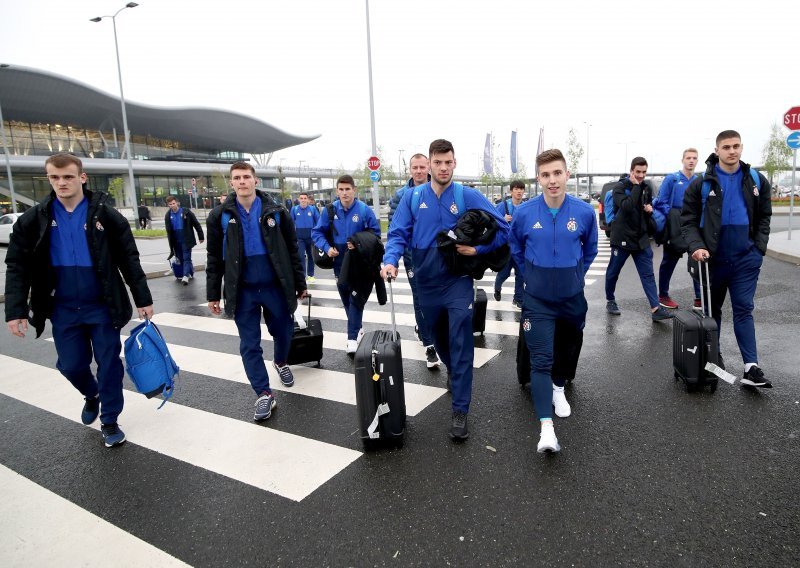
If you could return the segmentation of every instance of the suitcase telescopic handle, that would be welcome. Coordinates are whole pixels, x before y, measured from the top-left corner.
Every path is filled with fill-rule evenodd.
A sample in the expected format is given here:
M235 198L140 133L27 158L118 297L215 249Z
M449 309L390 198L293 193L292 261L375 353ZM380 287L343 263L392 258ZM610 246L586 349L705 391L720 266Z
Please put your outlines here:
M389 288L390 310L391 314L392 332L392 337L395 338L397 337L396 326L395 312L395 308L393 298L393 291L392 282L393 278L391 276L387 276L387 281Z
M308 313L308 317L307 321L309 321L310 323L311 315L311 299L312 295L308 292L306 298L307 296Z
M701 297L701 308L702 312L705 317L710 317L711 313L710 279L710 270L706 259L701 259L698 263L698 267L700 279Z

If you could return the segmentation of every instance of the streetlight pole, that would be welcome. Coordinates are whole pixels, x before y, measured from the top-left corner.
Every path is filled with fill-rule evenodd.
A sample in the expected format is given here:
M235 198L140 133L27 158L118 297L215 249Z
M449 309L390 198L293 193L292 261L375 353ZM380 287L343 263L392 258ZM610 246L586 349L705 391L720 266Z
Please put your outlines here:
M370 23L369 14L369 0L365 0L366 16L367 59L368 63L369 93L370 111L371 131L372 155L377 157L376 129L375 124L374 102L373 87L372 66L371 47ZM378 190L378 181L373 181L372 187L373 203L373 207L376 218L380 218L380 208Z
M587 191L590 192L591 190L591 177L589 173L590 171L589 145L589 130L592 125L588 121L583 121L586 126L587 135L586 140L586 155L587 177ZM577 183L576 185L576 194L577 192Z
M401 149L399 150L398 163L398 177L402 180L404 177L404 172L402 168L401 162L404 151L405 150Z
M99 22L105 18L111 18L113 27L119 82L125 144L125 150L127 161L130 190L126 196L126 205L135 208L136 193L131 154L130 139L130 134L128 129L126 109L123 87L116 24L116 17L119 13L128 8L134 8L139 5L134 2L128 2L125 6L120 9L112 16L101 16L90 19L91 22Z
M302 180L301 176L302 164L306 161L304 160L299 160L298 175L298 179L301 192L304 189Z
M5 129L1 105L0 108L0 132L2 135L2 144L4 152L8 180L9 186L12 211L15 215L17 212L17 207L12 175L10 164L9 152L7 144ZM0 64L0 69L9 68L9 64Z

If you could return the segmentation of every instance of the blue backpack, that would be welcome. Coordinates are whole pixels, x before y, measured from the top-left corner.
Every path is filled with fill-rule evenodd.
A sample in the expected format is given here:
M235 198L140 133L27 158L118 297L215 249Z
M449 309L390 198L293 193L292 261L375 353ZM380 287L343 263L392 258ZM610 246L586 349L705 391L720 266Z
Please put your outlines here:
M613 199L613 190L608 190L604 198L604 212L606 223L606 225L610 225L613 221L615 217L615 209ZM626 195L630 195L630 190L626 190Z
M701 217L699 226L702 228L704 225L704 215L706 202L711 189L710 181L703 179L701 190ZM755 186L759 191L761 190L760 177L758 171L751 167L749 170L752 180L753 179ZM704 178L704 174L698 174L698 177Z
M159 408L163 406L172 395L174 390L174 378L179 372L179 368L171 357L166 343L157 326L148 319L134 328L124 344L124 350L127 372L138 392L150 399L163 393L164 399Z

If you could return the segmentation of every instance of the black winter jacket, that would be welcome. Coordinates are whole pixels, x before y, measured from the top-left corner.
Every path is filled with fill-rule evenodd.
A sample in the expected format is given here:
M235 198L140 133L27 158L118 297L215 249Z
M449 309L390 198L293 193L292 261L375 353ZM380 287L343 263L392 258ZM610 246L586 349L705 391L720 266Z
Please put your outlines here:
M206 272L208 301L217 301L221 299L224 285L225 313L230 316L234 316L245 261L242 225L236 201L236 194L232 192L224 203L214 208L207 218L207 261ZM262 210L260 221L261 233L291 313L297 309L297 295L307 290L303 268L298 254L294 223L288 211L264 192L256 191L256 199L261 199ZM230 213L230 220L224 236L221 223L223 211ZM276 212L280 219L279 223L274 222ZM223 238L225 245L225 251L223 259Z
M197 245L194 232L197 232L197 236L200 242L204 241L204 233L201 225L192 211L182 207L183 231L183 242L182 244L184 248L191 248ZM176 234L172 226L170 216L171 210L165 214L165 224L170 250L168 260L175 255Z
M650 247L648 230L650 214L645 212L643 208L648 204L652 205L653 190L648 181L635 185L631 183L630 178L626 177L615 184L612 189L615 212L615 218L611 225L611 245L630 251L639 251Z
M509 244L505 244L487 254L472 256L460 255L455 248L457 244L472 246L485 245L493 242L497 228L497 223L494 217L483 210L473 209L465 212L457 221L452 231L456 238L443 231L437 235L437 247L451 273L457 275L468 275L474 279L481 279L487 269L499 271L507 264L510 258Z
M719 189L719 184L715 169L719 161L718 155L712 153L706 161L707 169L704 176L698 176L686 189L681 216L681 232L688 245L688 250L690 254L699 249L707 249L712 257L717 253L721 225L722 193ZM769 236L772 211L771 200L771 186L766 178L759 172L760 191L755 185L750 173L750 165L740 161L742 173L742 193L747 207L749 222L749 236L762 254L766 253ZM704 209L702 203L702 187L704 180L710 181L711 187ZM703 218L703 227L699 226Z
M6 258L7 269L5 311L6 321L28 318L38 337L42 334L46 320L53 314L56 279L50 256L50 228L54 217L53 208L55 193L51 192L49 196L23 214L16 223L10 241ZM128 284L137 307L151 306L153 302L139 259L139 254L128 221L115 209L106 203L108 197L107 193L84 190L84 196L89 200L86 223L86 233L89 250L105 303L109 306L114 327L120 329L130 321L133 311L123 280ZM27 299L30 290L30 307Z
M352 289L356 294L350 298L359 308L363 308L371 294L374 284L379 305L384 305L387 300L385 284L380 274L382 260L384 253L384 246L380 238L371 231L361 231L351 236L348 240L356 247L352 250L347 249L344 256L339 276L339 283Z

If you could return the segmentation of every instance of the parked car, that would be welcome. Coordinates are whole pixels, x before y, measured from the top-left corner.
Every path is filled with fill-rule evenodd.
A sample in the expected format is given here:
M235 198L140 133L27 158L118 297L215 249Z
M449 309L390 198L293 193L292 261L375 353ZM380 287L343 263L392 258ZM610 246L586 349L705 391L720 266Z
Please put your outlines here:
M0 217L0 244L8 244L10 239L14 224L21 214L17 214L11 213L12 214L7 214Z

